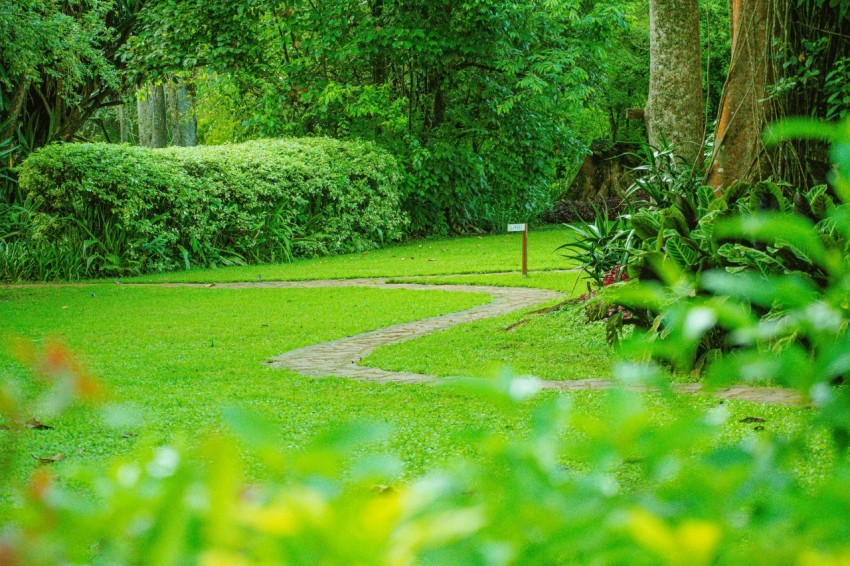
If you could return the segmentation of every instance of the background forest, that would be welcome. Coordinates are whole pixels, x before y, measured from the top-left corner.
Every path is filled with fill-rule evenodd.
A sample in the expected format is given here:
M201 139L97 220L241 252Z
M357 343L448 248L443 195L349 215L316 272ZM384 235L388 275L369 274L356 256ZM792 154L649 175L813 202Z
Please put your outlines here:
M55 141L94 141L154 147L221 144L265 138L314 136L371 141L395 156L402 167L401 202L409 219L403 233L413 235L499 229L507 222L539 220L560 196L577 201L621 192L628 184L616 167L613 180L595 180L600 160L640 165L633 157L649 139L656 147L670 143L694 154L697 171L730 170L714 140L731 146L742 171L709 180L715 186L770 177L807 187L824 181L828 167L824 144L774 150L766 168L759 148L739 156L737 147L757 146L761 130L770 119L797 114L830 119L845 116L850 102L850 69L845 0L762 0L747 7L724 0L688 0L666 15L664 2L567 0L438 2L372 0L179 2L172 0L114 0L109 2L22 0L0 6L0 136L2 199L7 205L26 200L16 183L16 167L31 151ZM678 83L686 92L700 92L685 139L662 116L682 116L671 97ZM652 24L652 9L658 22L699 34L668 43ZM717 121L751 106L771 106L755 120ZM573 178L591 152L597 161L573 187ZM666 63L650 69L651 50L673 56ZM750 90L743 68L755 68L761 75ZM759 29L741 27L757 16ZM744 40L734 41L735 21Z
M216 144L279 136L324 136L373 140L400 157L406 166L405 195L413 233L446 232L471 228L490 229L508 220L537 218L571 179L593 140L639 142L644 138L641 123L625 121L626 110L646 103L649 63L648 2L334 2L210 2L203 4L155 0L100 3L29 0L0 7L0 31L5 38L0 68L1 146L12 166L30 151L52 141L86 140L130 143L150 146ZM729 57L728 13L725 1L705 0L700 4L707 85L706 116L715 114Z

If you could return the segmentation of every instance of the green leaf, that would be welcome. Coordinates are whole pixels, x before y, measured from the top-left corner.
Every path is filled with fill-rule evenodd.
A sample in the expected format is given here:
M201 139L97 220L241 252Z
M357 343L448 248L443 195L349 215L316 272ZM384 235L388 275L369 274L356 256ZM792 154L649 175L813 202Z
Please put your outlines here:
M617 287L613 287L604 291L604 296L614 303L633 308L659 310L669 303L671 296L665 287L656 282L646 282L644 283L631 283Z
M700 254L685 242L684 239L678 236L672 236L666 240L665 247L667 254L677 265L683 269L692 269L699 259Z
M801 118L790 118L773 124L767 128L764 135L765 145L773 146L781 142L796 139L810 139L834 142L850 138L850 121L839 124L826 123L820 120Z
M785 308L803 307L818 298L818 291L814 284L808 279L801 276L790 275L778 277L767 277L753 273L740 273L734 274L723 271L713 271L703 274L701 282L703 288L719 295L739 298L758 305L770 308L776 305Z
M801 252L814 263L829 270L835 269L836 263L823 244L813 223L808 219L796 215L776 213L761 213L756 215L731 217L718 221L714 235L716 239L745 239L769 244L779 242L784 242L794 247Z

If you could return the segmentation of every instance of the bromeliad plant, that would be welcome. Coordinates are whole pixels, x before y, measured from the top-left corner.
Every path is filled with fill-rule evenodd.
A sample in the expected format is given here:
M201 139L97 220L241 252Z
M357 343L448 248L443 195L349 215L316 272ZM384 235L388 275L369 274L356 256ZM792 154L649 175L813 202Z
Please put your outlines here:
M606 278L614 269L618 273L628 265L632 253L635 249L634 232L630 227L628 217L620 217L610 222L607 204L600 206L592 205L595 215L593 221L579 221L565 225L572 240L558 248L562 255L576 262L597 289L602 287Z

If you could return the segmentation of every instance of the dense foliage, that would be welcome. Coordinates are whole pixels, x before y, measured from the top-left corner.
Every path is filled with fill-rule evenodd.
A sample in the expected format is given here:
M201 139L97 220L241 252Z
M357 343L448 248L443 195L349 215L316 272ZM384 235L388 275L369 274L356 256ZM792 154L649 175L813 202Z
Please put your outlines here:
M631 210L613 223L599 215L593 220L575 223L570 229L579 237L563 247L571 257L579 261L591 277L599 283L603 275L617 266L643 282L642 291L651 282L677 289L675 293L632 301L627 294L604 294L595 298L590 313L608 313L612 302L631 307L627 317L609 318L609 338L618 339L624 325L641 327L659 336L671 331L664 316L674 302L712 294L703 279L717 280L716 271L748 274L754 281L771 276L787 276L785 291L807 295L815 291L822 293L836 282L836 272L850 255L850 239L840 225L848 207L838 171L832 183L804 190L777 182L737 183L721 192L703 185L690 169L680 166L670 152L654 152L632 194L644 196L634 202ZM702 368L707 359L738 348L736 336L721 324L700 335L699 345L692 352L679 351L669 360L682 369ZM787 132L837 143L831 159L840 167L846 166L846 147L838 141L847 138L847 125L809 125L788 121L773 132ZM753 315L774 319L788 305L779 297L766 301L758 301L749 306ZM777 344L793 343L800 338L792 334ZM774 133L771 140L783 139Z
M413 232L443 232L471 227L489 229L509 221L525 221L543 213L553 198L549 187L559 163L575 161L584 151L574 127L604 79L605 43L611 32L628 23L618 5L605 2L511 2L353 1L333 2L289 2L282 5L219 1L203 4L151 1L141 15L141 26L127 53L130 64L145 76L161 76L189 66L204 70L198 77L200 105L215 108L212 142L285 135L322 135L373 140L394 152L406 166L405 208L411 215ZM210 132L203 115L198 127L202 138ZM238 125L235 130L220 129L223 122Z
M153 88L178 84L193 101L190 113L202 143L239 142L262 137L315 135L373 140L394 153L405 167L404 202L412 221L408 230L415 233L498 228L506 221L535 219L568 183L594 137L635 143L646 139L642 121L625 119L626 109L643 107L648 93L648 0L549 2L430 2L389 0L263 3L245 0L196 3L165 0L111 0L96 3L59 0L28 0L0 6L0 195L5 202L18 201L13 167L30 151L56 140L136 141L141 118L135 105ZM772 81L767 94L773 116L803 112L813 116L843 116L848 106L848 44L841 32L844 3L784 0L772 7L783 35L775 37ZM728 68L730 48L728 3L723 0L700 0L706 124L715 118ZM797 144L798 160L786 145L772 155L781 176L787 174L804 184L822 182L827 168L822 144L806 145Z
M79 130L103 108L116 103L126 82L118 52L131 34L136 14L144 3L134 0L112 0L104 2L81 2L73 0L17 0L0 4L0 136L0 156L4 150L12 150L0 163L0 201L14 201L16 196L14 179L7 168L16 164L30 151L54 141L75 140Z
M252 262L287 261L294 257L366 250L399 237L406 220L400 209L400 174L394 158L368 143L317 139L261 141L229 146L156 150L105 144L73 144L48 146L32 154L21 167L20 182L27 199L23 205L8 207L0 252L0 276L6 280L92 277Z

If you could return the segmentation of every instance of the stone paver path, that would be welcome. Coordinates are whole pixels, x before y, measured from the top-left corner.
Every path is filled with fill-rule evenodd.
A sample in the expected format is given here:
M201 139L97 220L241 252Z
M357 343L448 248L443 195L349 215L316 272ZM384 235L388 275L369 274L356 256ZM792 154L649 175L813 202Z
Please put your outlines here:
M308 377L340 377L372 382L432 383L447 378L423 374L391 371L361 366L358 362L381 346L403 342L458 325L495 317L564 298L563 294L554 291L530 288L465 285L388 284L386 278L359 279L204 284L165 284L160 286L235 288L266 288L270 289L364 287L471 293L485 293L493 298L492 302L463 311L393 326L287 352L266 362L271 367L291 370ZM712 393L717 397L765 404L788 405L800 405L805 404L799 394L789 389L744 386L740 385ZM604 390L617 386L612 380L599 378L569 381L540 381L544 388L566 391ZM674 384L673 389L682 394L701 394L701 384ZM635 385L634 390L647 391L645 387Z

